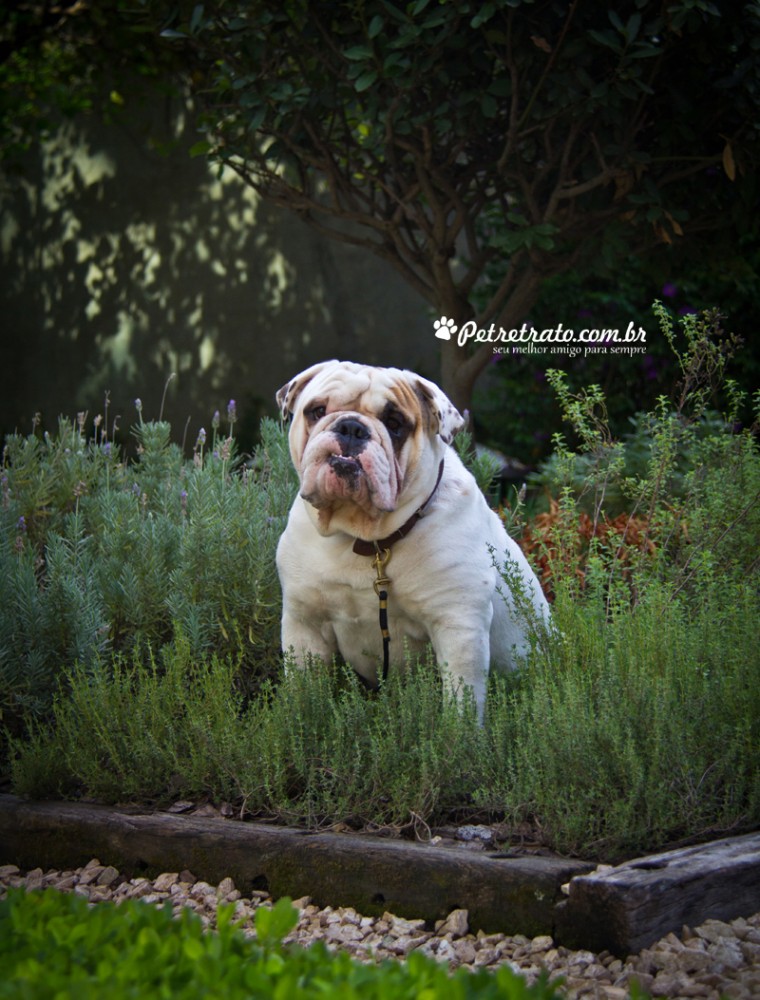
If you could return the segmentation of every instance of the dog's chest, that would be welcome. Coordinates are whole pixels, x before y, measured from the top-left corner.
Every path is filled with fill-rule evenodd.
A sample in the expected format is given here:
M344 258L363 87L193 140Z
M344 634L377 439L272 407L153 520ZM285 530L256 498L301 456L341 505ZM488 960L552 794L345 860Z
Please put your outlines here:
M300 584L291 595L308 608L310 615L332 625L343 646L350 639L380 639L379 614L379 596L374 586L377 576L377 570L371 558L350 554L343 558L325 560L317 572L310 576L301 576ZM387 592L389 628L398 637L423 640L427 639L427 630L423 622L424 615L415 573L407 560L394 555L383 571L388 581L380 588Z

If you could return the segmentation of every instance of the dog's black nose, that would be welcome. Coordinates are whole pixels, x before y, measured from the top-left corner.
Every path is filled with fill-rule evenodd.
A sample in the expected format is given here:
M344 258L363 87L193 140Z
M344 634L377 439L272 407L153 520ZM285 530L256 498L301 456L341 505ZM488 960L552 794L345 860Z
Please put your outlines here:
M332 429L334 433L341 442L341 448L344 454L351 455L359 453L371 438L371 433L361 421L352 417L347 417L338 421Z

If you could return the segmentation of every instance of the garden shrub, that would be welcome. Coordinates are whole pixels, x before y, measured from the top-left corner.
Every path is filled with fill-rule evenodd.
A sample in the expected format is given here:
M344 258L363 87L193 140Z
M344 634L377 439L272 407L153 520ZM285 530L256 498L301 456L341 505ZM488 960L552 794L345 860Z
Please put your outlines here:
M57 438L9 436L4 453L0 534L0 711L8 729L19 731L23 717L42 717L73 663L90 672L104 669L111 655L161 649L180 635L195 658L229 653L242 661L241 683L252 686L279 670L280 597L274 555L296 484L279 426L270 420L261 425L262 442L248 465L237 459L233 438L214 443L205 454L198 444L193 462L183 462L166 423L140 423L136 429L138 461L122 461L117 447L97 436L86 439L81 420L71 424L61 421Z
M617 605L608 618L598 613L581 620L583 608L604 607L604 594L581 602L561 590L553 607L557 636L547 657L536 660L510 691L496 684L489 707L487 774L477 800L482 807L507 813L514 820L534 820L545 838L558 851L614 860L691 836L728 831L741 824L756 825L760 820L760 774L756 765L760 738L760 680L754 628L758 608L749 587L706 595L698 611L671 597L670 589L654 580L633 608ZM728 615L723 601L736 601Z
M560 850L618 855L685 837L760 823L760 659L754 637L760 604L755 580L760 532L760 456L753 431L735 432L735 411L744 403L734 384L728 381L729 411L721 421L706 409L725 373L726 338L716 338L714 314L684 319L685 345L680 349L667 313L657 308L663 331L676 353L682 376L674 401L663 398L641 422L647 429L646 463L630 463L627 446L615 440L607 423L602 391L596 386L572 395L560 373L549 373L565 415L584 447L579 455L558 439L554 458L546 470L560 499L526 527L525 541L554 600L555 639L544 659L537 659L507 703L496 703L491 737L504 749L485 787L503 789L493 800L481 795L479 801L535 817L550 841ZM622 497L628 512L608 517L608 506L617 511Z
M280 899L272 909L258 908L255 918L256 940L249 939L234 923L234 906L219 906L216 932L206 932L199 916L188 909L173 919L171 906L157 906L134 900L118 905L103 902L91 908L80 896L51 890L29 893L14 888L0 904L0 998L99 1000L106 995L113 1000L132 1000L137 997L170 997L174 1000L266 998L288 1000L336 996L350 1000L396 1000L421 996L429 1000L467 1000L473 998L512 1000L559 1000L561 993L544 978L531 986L505 964L496 973L455 970L417 953L403 963L388 960L378 965L360 963L343 952L330 952L321 941L308 948L283 945L282 940L295 924L298 913L287 898Z
M316 662L309 671L291 671L271 699L257 701L248 714L249 744L257 749L259 765L250 774L253 784L246 798L249 807L277 816L282 820L314 826L339 822L358 826L425 829L425 820L457 808L469 795L480 742L473 702L468 700L463 711L451 691L444 688L431 661L394 670L378 694L368 696L357 676L350 669L339 673Z

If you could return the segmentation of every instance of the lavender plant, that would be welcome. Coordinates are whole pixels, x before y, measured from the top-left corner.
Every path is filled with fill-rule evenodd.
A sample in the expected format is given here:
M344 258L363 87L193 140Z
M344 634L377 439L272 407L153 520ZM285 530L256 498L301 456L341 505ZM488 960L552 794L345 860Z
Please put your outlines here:
M73 422L61 421L56 435L9 437L3 455L0 523L0 712L11 733L20 731L24 717L45 715L67 669L75 662L88 671L104 670L105 655L150 648L157 652L184 637L197 658L214 652L232 653L240 659L245 682L251 687L276 670L279 663L279 590L273 553L292 497L292 473L277 424L264 421L261 443L247 465L239 458L232 433L237 413L232 400L227 411L229 434L206 445L200 433L192 460L184 460L167 423L145 421L137 400L136 459L127 462L107 435L107 421L97 417L89 434L84 413Z

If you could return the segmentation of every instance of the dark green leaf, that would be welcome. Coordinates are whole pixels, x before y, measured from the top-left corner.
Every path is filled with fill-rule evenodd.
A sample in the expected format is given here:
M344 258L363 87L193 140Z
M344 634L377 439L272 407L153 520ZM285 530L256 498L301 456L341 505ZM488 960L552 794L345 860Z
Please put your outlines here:
M354 85L357 92L362 92L370 88L374 84L378 77L378 72L374 69L370 69L360 75L355 81Z
M483 94L481 101L481 110L486 118L492 118L496 116L498 110L498 106L496 101L490 93Z
M191 34L195 34L201 25L204 15L204 4L197 4L193 10L190 23L190 30Z
M636 13L630 17L626 26L625 33L627 42L630 44L635 40L640 30L642 18L640 14Z
M379 14L374 16L370 22L368 29L368 38L373 39L379 35L383 29L385 22L384 18Z
M490 20L494 13L496 5L491 2L483 4L477 14L472 19L470 23L472 28L477 29Z
M601 31L593 29L589 29L588 34L592 38L598 43L608 48L617 53L622 53L622 46L615 33L608 30Z
M354 61L362 61L373 57L372 49L366 45L357 45L343 51L343 55L348 59Z

